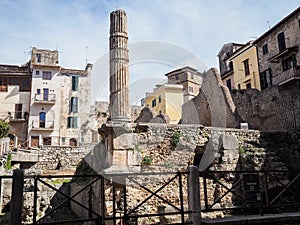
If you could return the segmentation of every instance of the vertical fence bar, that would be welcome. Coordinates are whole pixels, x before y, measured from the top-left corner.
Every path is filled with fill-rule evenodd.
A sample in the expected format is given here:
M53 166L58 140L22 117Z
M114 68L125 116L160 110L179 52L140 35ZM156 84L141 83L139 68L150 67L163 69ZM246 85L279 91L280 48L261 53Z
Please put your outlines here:
M22 223L22 216L23 198L24 178L24 170L19 170L19 169L13 171L12 191L11 207L10 224L11 225L21 225Z
M88 215L89 218L92 218L92 213L93 209L92 202L92 185L90 185L88 193L89 198L88 199L88 206L89 210Z
M3 196L2 187L2 182L3 180L1 176L0 177L0 213L2 209L2 198L3 200L2 194Z
M105 181L103 176L101 174L101 191L100 189L101 193L100 195L101 197L101 223L104 225L105 223L105 212L106 214L105 207Z
M201 216L201 212L200 193L199 176L199 172L198 167L194 166L190 166L189 169L188 182L188 198L189 210L193 211L189 214L189 217L192 223L196 225L201 225L202 223Z
M206 176L206 172L203 172L203 184L204 188L203 186L204 190L204 196L205 206L205 210L209 209L208 208L208 202L207 187Z
M113 225L116 225L116 195L115 184L113 183L112 182L113 186L113 191L112 189L113 193Z
M35 176L34 179L34 198L33 213L33 224L36 225L37 223L37 198L38 182L38 177Z
M178 174L179 176L179 185L180 201L181 217L181 221L183 225L184 223L184 203L183 194L182 179L182 173L179 172Z
M126 181L125 184L123 186L123 192L124 196L123 194L124 198L123 196L124 202L124 225L127 225L128 220L127 215L127 205L126 190Z
M267 171L262 171L264 172L265 186L265 190L266 204L267 207L270 205L269 200L268 185L268 176Z

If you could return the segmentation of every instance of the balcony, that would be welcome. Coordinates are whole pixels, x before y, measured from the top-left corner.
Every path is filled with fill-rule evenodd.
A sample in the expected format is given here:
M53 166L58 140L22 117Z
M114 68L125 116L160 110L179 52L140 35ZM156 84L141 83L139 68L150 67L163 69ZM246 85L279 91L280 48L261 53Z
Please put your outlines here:
M28 112L17 111L15 112L11 112L7 113L9 114L9 121L12 122L24 122L28 120Z
M55 94L47 94L49 95L43 94L35 94L34 101L35 104L55 104L56 100L56 98Z
M41 131L53 131L54 129L54 121L48 121L35 120L33 121L32 122L31 127L32 129L30 130Z
M298 46L293 46L295 47L291 47L284 49L286 50L281 51L270 58L268 60L269 62L274 63L279 63L282 58L289 55L294 54L298 52Z
M299 80L300 78L300 66L296 66L298 67L291 68L278 74L277 76L274 76L272 80L274 85L281 85L285 84L294 80Z

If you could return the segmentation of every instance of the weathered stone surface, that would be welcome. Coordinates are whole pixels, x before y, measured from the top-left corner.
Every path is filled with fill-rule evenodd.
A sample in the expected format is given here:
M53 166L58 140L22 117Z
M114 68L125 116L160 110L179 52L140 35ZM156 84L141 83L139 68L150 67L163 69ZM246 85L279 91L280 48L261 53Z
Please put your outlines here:
M125 133L113 139L113 149L134 149L138 144L138 135L135 133Z
M222 140L223 144L223 148L226 149L231 150L235 150L239 148L239 142L237 138L234 134L224 134L223 136L222 134L223 142Z
M149 123L156 115L156 113L148 107L144 107L141 111L139 115L135 121L133 122L138 123Z

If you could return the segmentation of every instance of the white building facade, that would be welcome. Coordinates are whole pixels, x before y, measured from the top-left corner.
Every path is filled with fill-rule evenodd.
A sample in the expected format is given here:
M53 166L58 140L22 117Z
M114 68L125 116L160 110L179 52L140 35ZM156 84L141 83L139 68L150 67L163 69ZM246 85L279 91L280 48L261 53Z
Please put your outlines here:
M91 142L92 132L89 121L90 113L90 82L92 65L88 64L85 70L64 69L59 65L57 49L53 51L33 48L31 58L32 83L30 99L30 109L28 127L28 139L29 147L37 147L45 145L60 146L76 146L84 142Z

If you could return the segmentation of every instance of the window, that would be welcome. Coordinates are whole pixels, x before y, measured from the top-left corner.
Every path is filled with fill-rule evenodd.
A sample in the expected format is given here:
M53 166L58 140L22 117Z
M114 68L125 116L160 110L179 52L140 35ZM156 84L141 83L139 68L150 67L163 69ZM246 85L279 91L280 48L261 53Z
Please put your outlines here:
M35 74L38 75L40 75L40 71L38 70L36 70Z
M8 78L4 77L0 77L0 92L7 92L8 86L7 87L8 83Z
M43 91L43 99L44 101L48 101L49 99L49 89L44 88Z
M78 91L78 83L79 77L77 76L72 76L72 91Z
M41 62L41 54L36 54L36 58L37 62Z
M250 74L249 65L249 59L247 59L243 61L244 67L245 75L249 75Z
M21 119L22 117L22 104L15 104L15 118L17 119Z
M39 117L39 127L44 128L45 128L46 120L46 113L44 112L40 112Z
M231 60L229 63L229 70L232 71L233 71L233 62Z
M267 54L268 52L268 44L267 43L263 45L262 48L263 55Z
M282 61L282 65L283 71L285 71L292 68L295 68L297 64L296 57L295 55L292 55Z
M64 137L62 137L62 143L65 143L66 142L66 138Z
M70 103L70 112L77 113L78 111L78 98L76 97L72 97Z
M44 137L43 140L43 144L46 145L51 145L51 137Z
M191 79L194 79L194 74L191 74Z
M283 32L279 33L277 36L278 44L279 52L281 52L285 50L286 48L285 40L285 36Z
M158 99L158 100L160 104L162 100L160 95Z
M47 71L43 71L43 78L42 76L43 80L51 80L51 72Z
M41 93L41 89L37 89L37 95L40 95Z
M30 91L31 89L31 78L29 77L22 77L20 81L20 89L18 90L23 91Z
M226 81L226 85L230 91L231 89L231 79L229 79Z
M247 83L246 85L246 89L251 89L251 83Z
M193 87L189 86L189 93L193 93Z
M77 117L68 117L67 120L67 128L77 128Z
M262 90L268 87L268 86L272 86L272 74L270 69L269 69L267 70L266 70L260 73L260 80L261 88Z
M179 75L177 73L175 76L176 81L177 80L179 80Z
M156 105L156 99L152 100L152 107L155 107Z

